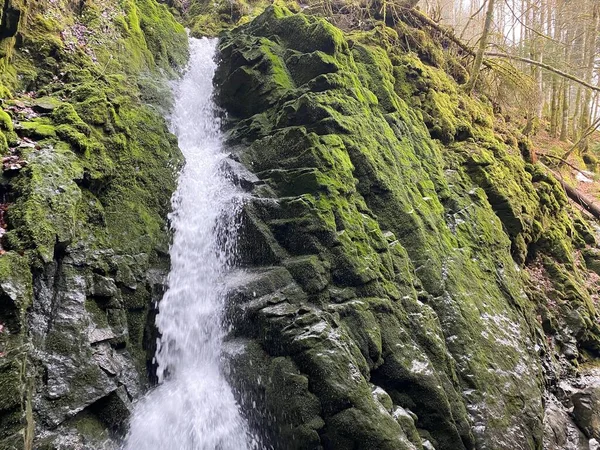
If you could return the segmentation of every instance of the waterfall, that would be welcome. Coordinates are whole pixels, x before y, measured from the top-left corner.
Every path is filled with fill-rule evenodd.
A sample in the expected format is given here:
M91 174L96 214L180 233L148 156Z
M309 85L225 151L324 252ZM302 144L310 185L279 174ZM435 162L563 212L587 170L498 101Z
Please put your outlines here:
M173 198L173 211L170 217L174 233L170 254L172 265L166 293L160 304L156 324L161 334L156 355L159 385L136 404L123 450L243 450L253 447L233 394L221 371L221 353L223 336L222 315L224 296L224 278L228 272L232 241L222 237L235 234L235 218L241 195L220 169L226 156L222 153L222 137L212 98L216 39L190 39L191 56L188 71L175 90L175 103L171 121L172 132L177 135L186 163L180 175L178 188Z

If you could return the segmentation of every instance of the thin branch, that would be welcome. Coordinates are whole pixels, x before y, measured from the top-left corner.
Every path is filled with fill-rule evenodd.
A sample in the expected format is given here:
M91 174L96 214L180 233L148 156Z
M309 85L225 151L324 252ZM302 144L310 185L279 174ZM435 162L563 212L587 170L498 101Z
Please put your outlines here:
M523 22L520 17L518 17L514 10L510 5L507 0L504 1L504 2L508 8L515 19L525 28L531 31L537 35L552 42L556 43L563 46L566 45L561 42L536 30L534 28L530 27Z
M582 135L576 143L564 154L563 158L566 159L572 154L579 145L584 140L596 131L596 130L600 125L600 119L598 119L586 129Z
M546 64L541 62L518 56L500 53L492 52L486 52L484 56L492 57L496 57L510 59L519 61L534 65L542 68L581 85L589 89L600 92L600 87L592 85L568 73L562 71Z
M418 10L414 9L409 11L413 16L419 20L442 34L451 41L455 44L462 50L466 53L471 56L475 56L475 51L467 45L457 38L453 31L438 24Z
M537 155L542 156L548 158L555 159L561 161L561 164L565 164L567 165L576 171L587 177L589 176L583 171L577 167L561 157L556 156L552 155L542 152L537 152Z
M460 39L462 40L465 32L473 19L481 12L487 3L487 1L488 0L484 1L480 8L472 15L469 18L463 30L460 35Z

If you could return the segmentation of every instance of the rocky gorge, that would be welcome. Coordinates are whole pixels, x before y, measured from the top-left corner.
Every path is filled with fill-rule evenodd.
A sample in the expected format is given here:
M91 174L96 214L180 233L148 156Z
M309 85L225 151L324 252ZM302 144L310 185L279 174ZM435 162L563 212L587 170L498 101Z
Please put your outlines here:
M495 112L492 99L467 95L460 89L469 76L448 38L408 12L391 23L343 31L318 15L303 13L296 4L253 5L230 3L242 12L235 28L207 4L192 4L192 34L221 31L214 82L229 157L223 170L247 194L240 216L234 272L227 278L225 371L247 424L265 449L591 449L600 439L599 319L597 309L600 273L599 227L569 202L558 180L530 156L530 141ZM0 21L0 149L3 153L0 214L1 239L0 276L0 449L116 448L125 431L134 404L155 382L155 318L169 269L169 203L183 159L165 120L172 102L167 82L183 71L189 54L185 31L172 14L180 5L144 0L85 2L4 0Z

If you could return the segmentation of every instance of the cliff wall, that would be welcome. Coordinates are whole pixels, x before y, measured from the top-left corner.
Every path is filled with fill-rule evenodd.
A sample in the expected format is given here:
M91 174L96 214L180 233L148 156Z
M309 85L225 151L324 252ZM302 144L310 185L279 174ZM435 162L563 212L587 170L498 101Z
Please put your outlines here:
M252 196L243 214L240 263L246 269L232 289L228 317L234 328L232 377L251 420L274 448L385 449L472 449L537 449L553 445L553 432L545 433L545 408L558 379L575 371L578 363L596 358L600 336L596 308L597 278L582 256L597 262L596 235L577 210L570 206L560 185L540 166L525 162L528 142L494 116L491 104L462 94L460 86L469 76L456 58L444 50L444 39L435 40L408 20L384 29L345 33L323 20L274 6L249 23L223 35L220 46L220 64L216 77L219 101L228 114L228 140L234 159L252 174L236 174Z
M166 7L149 0L76 2L63 0L18 1L2 0L0 11L0 150L3 164L0 187L0 449L96 448L124 427L132 401L148 386L147 367L153 354L150 311L161 296L164 277L169 265L167 253L169 241L166 219L181 157L174 137L168 132L163 116L170 103L167 82L187 60L187 39L183 27L176 23Z
M232 330L226 346L231 360L229 376L251 427L260 434L264 446L280 449L539 449L590 448L589 439L600 437L596 419L600 396L597 368L600 334L597 309L600 263L597 228L568 201L559 183L541 165L530 162L530 142L494 111L493 99L474 98L461 92L469 74L449 39L408 13L384 27L376 21L357 31L342 31L323 19L275 6L251 20L265 4L191 2L184 17L198 35L248 22L222 34L215 85L232 158L225 169L249 194L240 222L238 271L231 279L226 319ZM163 119L171 104L167 83L187 61L186 33L166 7L151 0L105 0L94 2L0 0L0 145L3 167L0 183L0 449L112 448L124 429L132 404L151 384L155 334L153 316L169 266L167 216L182 157Z

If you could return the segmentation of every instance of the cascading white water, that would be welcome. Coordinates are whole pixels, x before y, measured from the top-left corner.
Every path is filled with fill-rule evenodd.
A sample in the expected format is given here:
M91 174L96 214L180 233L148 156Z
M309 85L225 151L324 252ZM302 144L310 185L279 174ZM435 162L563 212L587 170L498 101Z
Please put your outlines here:
M224 378L220 364L223 335L222 318L224 287L223 279L227 272L229 250L221 237L235 233L235 211L241 195L220 169L225 156L221 151L222 135L212 99L216 40L190 39L191 54L188 71L175 90L176 99L171 124L186 160L173 201L172 223L174 235L170 253L172 266L168 279L168 288L160 305L156 323L161 334L156 355L159 385L136 405L124 446L125 450L242 450L253 447L231 389Z

